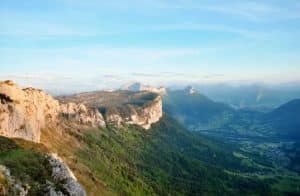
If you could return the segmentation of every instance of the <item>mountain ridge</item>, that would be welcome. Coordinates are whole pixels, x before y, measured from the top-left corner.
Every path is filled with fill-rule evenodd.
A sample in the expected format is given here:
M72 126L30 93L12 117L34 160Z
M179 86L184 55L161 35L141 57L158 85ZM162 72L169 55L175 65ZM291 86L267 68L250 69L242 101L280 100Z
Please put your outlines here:
M41 90L30 88L22 89L11 81L5 81L0 83L0 94L1 102L0 107L1 111L0 116L0 135L8 137L17 137L36 142L40 142L41 129L49 126L55 128L60 122L62 117L79 124L95 127L105 127L107 122L120 126L122 123L137 124L147 129L161 118L162 114L162 104L161 97L153 93L144 92L142 93L126 93L122 94L122 97L130 97L127 99L132 99L130 103L122 103L117 107L104 107L107 111L104 113L100 113L100 109L102 105L98 103L94 104L84 103L84 101L77 101L72 98L73 102L64 100L70 99L71 96L63 98L55 99ZM101 100L101 96L105 96L109 99L113 99L114 93L108 93L100 94L100 97L95 98ZM88 97L83 98L89 100L89 96L93 97L97 94L85 93ZM141 103L136 103L140 100L145 100ZM123 114L125 110L127 113Z
M198 92L192 87L188 87L183 90L168 91L166 95L163 96L164 110L168 114L173 116L182 123L192 129L201 127L201 129L207 129L211 127L216 127L220 126L226 122L222 122L233 115L235 110L226 104L220 102L216 102L212 100L204 95ZM217 122L220 124L213 124Z

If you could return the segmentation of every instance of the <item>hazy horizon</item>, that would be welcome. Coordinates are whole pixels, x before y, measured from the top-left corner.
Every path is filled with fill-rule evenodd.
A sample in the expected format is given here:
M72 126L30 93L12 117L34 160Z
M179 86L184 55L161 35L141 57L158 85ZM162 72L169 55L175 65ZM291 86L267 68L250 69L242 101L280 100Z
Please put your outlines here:
M23 85L30 85L46 89L57 87L69 87L69 84L85 86L94 86L94 88L112 88L125 83L137 81L153 85L163 85L201 83L221 83L246 84L257 83L276 84L299 81L300 75L299 35L300 15L298 11L300 7L299 2L294 0L286 2L276 1L229 1L225 3L221 1L177 1L169 2L160 0L150 1L100 1L86 2L74 0L30 1L5 0L0 3L0 80L12 79Z

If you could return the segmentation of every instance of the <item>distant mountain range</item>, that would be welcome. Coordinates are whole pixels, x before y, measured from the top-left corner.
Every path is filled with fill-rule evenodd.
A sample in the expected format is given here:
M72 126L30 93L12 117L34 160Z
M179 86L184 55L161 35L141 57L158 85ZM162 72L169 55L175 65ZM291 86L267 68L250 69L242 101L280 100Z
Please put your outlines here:
M264 120L266 121L274 127L280 135L296 139L296 138L300 139L300 99L296 99L288 102L275 109L271 112L267 114L264 116Z
M163 98L163 108L165 112L174 117L189 128L195 128L206 129L215 128L223 125L235 112L233 108L226 104L218 102L213 101L204 95L199 93L194 89L190 87L185 88L187 89L182 90L168 91L166 95Z
M278 85L255 84L243 85L237 85L235 86L223 83L215 84L201 84L195 83L190 85L192 89L203 95L205 95L213 100L217 102L222 102L227 104L236 109L246 109L258 111L263 112L268 112L293 99L300 98L300 83L295 82L295 83L282 84ZM141 83L137 82L127 84L121 87L121 90L138 91L150 91L163 94L167 91L165 90L172 91L182 90L186 87L182 86L170 86L166 88L162 87L157 88L149 85L145 85Z
M293 99L300 97L300 85L278 86L268 87L270 86L256 84L252 85L244 85L236 87L224 84L220 84L216 85L196 85L193 87L200 92L206 95L214 100L226 103L233 107L241 109L242 108L247 108L254 109L260 111L268 111L281 105Z
M139 91L145 91L152 92L160 94L165 94L166 92L166 88L162 87L157 88L149 85L145 85L141 83L137 82L133 83L130 83L126 85L122 86L120 90L124 90L136 92Z
M269 112L261 112L257 111L252 108L235 108L223 103L212 101L211 99L189 87L184 90L180 90L168 91L163 98L164 111L175 118L189 129L201 135L205 135L211 138L234 145L242 151L250 154L251 160L246 157L243 157L246 164L252 165L251 161L259 157L260 161L272 168L272 172L279 174L279 176L286 175L286 169L297 173L292 179L298 179L300 172L300 99L294 99L274 109L269 109ZM288 180L287 184L295 186L298 190L300 187Z
M296 99L288 102L269 112L259 112L251 110L245 108L241 109L236 109L224 103L214 101L193 89L193 93L190 93L191 87L181 90L168 91L166 95L163 98L163 108L166 113L175 117L180 122L192 130L206 130L220 128L228 129L229 130L236 125L244 127L242 126L260 125L260 127L268 126L273 130L269 132L275 132L282 136L299 137L300 133L300 99ZM253 130L248 128L247 133L260 131L260 129Z

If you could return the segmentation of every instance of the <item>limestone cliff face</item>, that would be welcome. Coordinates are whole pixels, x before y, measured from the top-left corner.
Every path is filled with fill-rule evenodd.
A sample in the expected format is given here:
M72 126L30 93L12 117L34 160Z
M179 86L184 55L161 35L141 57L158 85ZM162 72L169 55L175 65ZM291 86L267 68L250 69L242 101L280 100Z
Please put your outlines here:
M162 107L162 100L161 96L158 96L151 104L143 109L143 111L146 117L146 124L143 126L147 129L148 128L150 128L151 124L155 123L159 121L163 114Z
M60 107L60 111L63 116L70 120L75 120L75 121L85 125L88 125L94 127L100 126L103 127L105 126L105 122L101 113L96 109L87 108L84 104L78 104L74 103L70 102L72 103L61 104Z
M157 122L162 116L162 101L161 96L155 93L145 92L115 92L97 93L93 92L80 94L73 97L72 96L62 99L57 100L40 90L30 88L22 89L10 81L0 82L0 135L8 137L16 137L36 142L40 142L41 128L51 127L56 128L63 122L61 120L65 119L69 122L92 127L101 127L106 126L106 122L118 125L123 123L139 125L148 130L153 123ZM105 112L99 112L104 107Z
M62 96L57 98L63 103L73 102L78 104L82 103L92 108L97 108L101 112L105 119L106 123L114 125L121 126L122 123L139 125L146 129L149 129L153 123L157 122L161 118L163 114L162 109L162 100L161 96L157 93L142 91L141 92L125 91L120 90L118 91L109 92L101 91L83 93L67 96Z
M8 137L17 137L36 142L39 142L40 136L40 131L46 124L53 123L56 121L59 110L60 109L58 101L54 100L53 98L42 91L33 89L32 88L22 89L20 88L10 81L0 82L0 97L1 101L0 106L0 135Z
M158 122L160 118L161 118L163 114L162 109L162 100L160 96L157 96L154 100L139 107L135 107L131 105L123 106L124 107L114 108L112 109L108 108L106 114L105 114L107 122L119 125L123 122L123 123L132 124L138 125L146 129L149 129L153 123Z
M86 124L92 126L104 126L105 124L102 115L96 110L88 109L85 105L72 103L62 104L44 92L43 91L31 88L22 89L10 81L0 82L0 135L8 137L16 137L36 142L40 142L41 129L47 126L50 127L59 125L59 116L60 114L81 124Z

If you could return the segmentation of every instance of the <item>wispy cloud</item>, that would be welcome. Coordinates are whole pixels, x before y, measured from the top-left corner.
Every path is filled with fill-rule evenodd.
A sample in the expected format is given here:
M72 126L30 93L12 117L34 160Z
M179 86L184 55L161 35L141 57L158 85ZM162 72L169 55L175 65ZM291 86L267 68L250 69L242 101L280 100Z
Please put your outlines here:
M159 0L154 3L149 5L151 5L161 9L176 9L180 10L201 11L212 12L221 14L228 15L238 16L249 20L256 21L281 20L296 19L300 18L299 7L299 2L294 0L287 2L277 1L271 0L255 1L251 0L239 1L195 1L176 1L168 2Z
M66 48L41 49L39 48L33 49L5 48L0 49L0 57L3 57L0 63L8 69L6 70L15 70L12 68L16 65L28 68L23 70L33 70L40 72L47 72L51 73L60 70L60 72L78 76L86 74L97 73L105 73L132 72L131 76L140 76L147 73L149 77L154 72L150 70L160 69L160 71L167 69L166 65L173 66L177 65L176 60L180 60L181 61L187 58L192 59L200 57L217 51L220 49L204 48L134 48L112 48L101 46L96 47ZM144 70L141 73L140 70Z
M294 18L296 19L300 17L299 10L299 1L295 0L286 1L268 0L257 1L249 0L238 1L232 0L225 1L215 0L206 0L202 1L192 0L176 0L172 1L156 0L146 0L142 1L134 0L121 1L123 0L105 1L82 1L66 0L64 1L70 5L78 4L76 5L81 6L86 6L90 8L102 6L103 7L120 10L127 10L131 12L137 12L147 14L157 14L157 12L166 11L164 12L180 10L183 11L200 11L217 13L225 15L230 15L242 17L242 18L255 21L278 20L285 20Z
M113 35L117 36L123 34L168 31L168 32L181 30L190 31L206 31L230 33L246 37L255 38L262 36L265 32L249 29L231 24L219 23L206 23L193 20L183 23L179 23L168 21L164 21L154 20L154 22L149 22L134 25L134 23L126 25L120 25L112 26L102 19L101 10L105 11L106 7L110 7L111 12L106 17L113 19L117 13L116 8L128 10L125 16L130 20L133 17L139 16L147 19L148 12L142 13L146 9L157 9L158 15L163 18L170 16L186 18L192 12L195 19L204 17L206 12L218 13L224 15L236 16L240 19L261 20L272 20L281 19L300 18L297 5L290 3L286 6L277 3L266 1L259 2L251 1L244 1L240 2L232 1L223 2L215 1L176 1L168 2L160 0L152 1L139 1L133 0L125 1L114 1L110 2L102 1L91 1L83 2L75 0L64 0L72 9L68 10L68 14L73 15L73 19L64 20L58 17L64 15L63 10L53 10L54 17L44 17L40 18L34 13L13 13L5 11L0 14L0 26L1 24L0 36L23 36L36 38L39 37L54 37L63 36L84 37ZM94 19L99 17L99 24L92 26L85 25ZM76 13L82 9L88 12L83 21L79 18L83 15ZM224 16L213 16L219 18L223 23ZM136 15L131 15L137 10L142 10ZM185 12L174 12L175 11L181 10ZM89 16L89 12L94 13Z
M239 36L249 38L253 38L257 39L266 37L266 33L261 31L256 30L252 30L242 27L219 24L213 24L183 23L174 23L158 24L154 25L150 24L149 25L145 24L141 27L130 27L114 29L93 30L89 29L83 30L77 28L73 28L60 25L46 24L42 24L38 23L34 24L24 24L13 26L9 26L6 28L0 28L0 36L5 36L29 39L34 39L36 40L41 39L65 37L67 38L71 36L75 38L86 37L90 37L94 38L106 36L117 36L127 34L139 34L148 33L169 32L184 31L203 32L207 32L228 33ZM34 31L31 29L35 29Z

